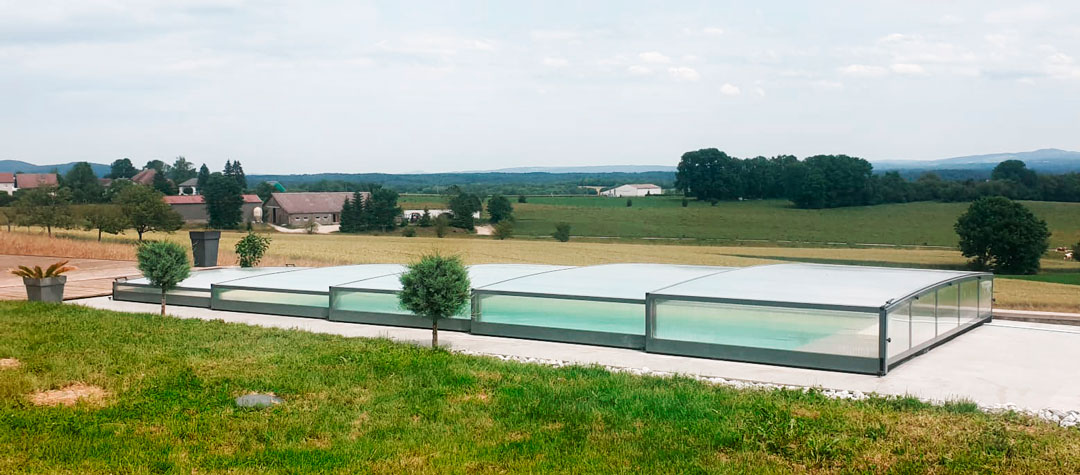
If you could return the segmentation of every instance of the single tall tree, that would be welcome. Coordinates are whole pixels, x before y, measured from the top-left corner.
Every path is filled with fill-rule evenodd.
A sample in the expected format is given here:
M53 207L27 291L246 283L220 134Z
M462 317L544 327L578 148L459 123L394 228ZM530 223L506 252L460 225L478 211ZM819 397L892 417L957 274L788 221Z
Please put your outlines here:
M509 200L504 195L493 195L488 201L487 208L491 223L496 224L506 220L513 220L513 208Z
M72 202L79 204L98 203L102 201L104 196L104 189L99 181L90 164L86 162L78 162L64 175L64 186L70 189L72 193Z
M138 247L137 254L138 268L153 286L161 289L161 315L165 316L166 304L166 293L177 286L180 282L189 277L191 265L188 260L186 250L178 244L167 241L153 241L143 243Z
M243 199L241 190L236 180L219 173L213 173L200 193L203 195L209 219L208 223L211 228L222 229L235 229L240 225L243 219Z
M126 158L123 158L113 161L110 167L110 173L105 177L112 179L130 178L139 172L134 166L130 159Z
M420 260L409 265L406 272L401 275L402 291L398 294L401 306L417 315L430 318L432 323L432 348L438 348L438 323L440 319L450 317L463 311L469 303L471 286L466 268L458 256L444 257L437 254L422 256Z
M205 163L200 167L197 176L197 189L201 190L209 179L210 173L209 169Z
M130 220L132 226L137 233L139 241L143 240L144 233L154 231L172 232L181 228L183 223L183 217L171 208L163 199L164 194L145 186L126 186L115 198L115 203L120 205L124 213Z
M168 179L165 172L155 169L155 173L153 177L153 188L165 195L176 195L178 192L178 188L176 184Z
M185 157L179 155L169 169L168 178L178 185L186 180L197 177L197 172L192 163L187 161Z
M960 238L960 248L964 257L971 257L973 266L979 269L988 269L998 273L1013 274L1033 274L1039 271L1041 257L1048 249L1050 233L1046 223L1021 204L1004 197L997 196L982 198L974 202L955 224L955 229Z

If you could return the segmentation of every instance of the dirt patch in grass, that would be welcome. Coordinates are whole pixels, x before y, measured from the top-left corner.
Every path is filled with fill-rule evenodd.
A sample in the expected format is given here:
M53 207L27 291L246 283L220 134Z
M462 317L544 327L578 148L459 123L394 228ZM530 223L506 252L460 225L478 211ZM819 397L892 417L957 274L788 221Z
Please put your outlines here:
M69 406L73 406L80 400L96 405L102 404L108 395L107 391L100 387L79 382L68 385L60 389L36 392L30 396L30 402L35 405L40 406L55 406L60 405Z
M0 369L12 369L20 367L22 363L18 359L14 358L2 358L0 361Z

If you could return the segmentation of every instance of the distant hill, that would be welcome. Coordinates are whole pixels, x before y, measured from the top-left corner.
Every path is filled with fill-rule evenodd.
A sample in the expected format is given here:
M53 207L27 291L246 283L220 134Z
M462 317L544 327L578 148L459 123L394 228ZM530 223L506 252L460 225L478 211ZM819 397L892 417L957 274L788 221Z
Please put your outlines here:
M987 176L993 168L1002 161L1015 159L1023 161L1028 167L1043 173L1057 173L1080 172L1080 152L1062 150L1058 149L1042 149L1028 152L1004 153L966 156L924 161L912 160L893 160L871 161L876 172L896 170L911 172L916 171L947 170L987 171Z
M64 174L74 166L76 162L72 162L54 165L38 165L16 160L0 160L0 172L13 173L48 173L57 170L60 174ZM90 163L91 167L97 176L102 177L111 172L111 166L104 164Z
M467 173L551 173L555 174L562 173L634 173L657 172L673 172L677 171L677 167L673 166L651 165L613 165L609 166L583 166L561 167L520 167L508 168L484 171L475 171Z

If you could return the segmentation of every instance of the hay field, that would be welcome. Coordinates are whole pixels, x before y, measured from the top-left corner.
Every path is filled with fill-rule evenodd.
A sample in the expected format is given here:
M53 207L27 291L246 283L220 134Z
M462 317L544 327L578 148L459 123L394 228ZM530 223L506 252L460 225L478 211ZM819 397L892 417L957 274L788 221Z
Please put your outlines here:
M468 264L491 263L537 263L571 265L585 265L624 262L638 262L732 266L744 266L795 261L849 264L946 268L961 268L965 261L958 251L925 249L867 248L803 248L622 243L618 242L575 242L561 243L550 240L516 239L502 241L476 237L459 237L437 238L332 234L318 235L273 233L271 247L262 265L279 265L320 266L365 263L404 263L430 252L461 255ZM134 260L135 236L110 237L99 243L94 232L62 231L50 239L42 233L19 230L14 232L0 231L0 253L14 254L128 260ZM1066 284L1017 280L1001 278L997 280L997 305L1003 308L1080 312L1080 287ZM243 232L222 232L218 264L235 265L237 261L233 249ZM1080 263L1048 258L1043 260L1044 269L1053 272L1080 272ZM149 233L147 239L171 240L189 247L187 233L181 232L172 234Z

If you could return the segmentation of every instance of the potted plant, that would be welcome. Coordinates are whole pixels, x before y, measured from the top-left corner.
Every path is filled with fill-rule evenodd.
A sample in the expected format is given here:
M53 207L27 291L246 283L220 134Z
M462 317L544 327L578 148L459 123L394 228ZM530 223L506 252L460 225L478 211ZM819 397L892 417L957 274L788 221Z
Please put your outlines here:
M68 260L52 264L44 270L39 266L30 267L24 266L11 270L12 274L22 277L27 293L28 301L55 302L62 302L63 294L67 276L61 274L77 269L73 266L67 266Z

